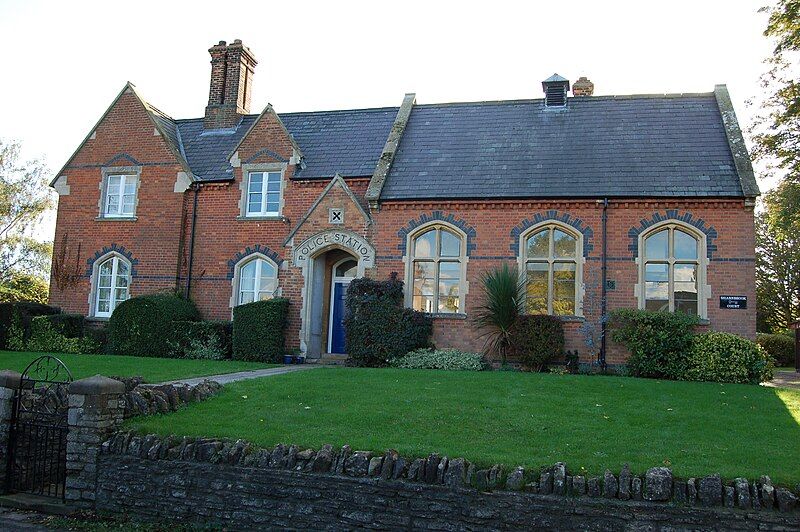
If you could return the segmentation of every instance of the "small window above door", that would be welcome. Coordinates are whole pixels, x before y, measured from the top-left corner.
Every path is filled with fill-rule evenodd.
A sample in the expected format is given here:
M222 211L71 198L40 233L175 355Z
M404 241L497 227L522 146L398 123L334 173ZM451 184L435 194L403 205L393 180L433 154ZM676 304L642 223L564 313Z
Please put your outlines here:
M347 260L336 266L335 272L335 277L355 277L357 274L357 260Z

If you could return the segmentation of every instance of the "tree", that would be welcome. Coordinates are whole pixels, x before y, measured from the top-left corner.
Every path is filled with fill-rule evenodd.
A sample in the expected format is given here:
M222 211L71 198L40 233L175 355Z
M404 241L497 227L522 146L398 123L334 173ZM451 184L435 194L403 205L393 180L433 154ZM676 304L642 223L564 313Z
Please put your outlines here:
M0 285L11 282L21 272L36 275L45 278L49 271L52 248L50 243L40 241L33 237L33 231L45 212L53 207L54 202L46 181L47 170L43 163L36 161L19 162L20 148L19 143L0 141Z
M482 303L476 310L474 319L479 329L483 330L482 336L486 338L489 351L499 353L505 366L507 353L511 342L513 328L519 315L524 312L525 285L525 278L517 273L517 269L504 263L500 268L483 273L481 280L483 299Z
M0 283L0 302L12 302L31 301L44 304L48 303L48 297L49 287L47 282L43 277L24 272L17 270L12 270L10 277Z

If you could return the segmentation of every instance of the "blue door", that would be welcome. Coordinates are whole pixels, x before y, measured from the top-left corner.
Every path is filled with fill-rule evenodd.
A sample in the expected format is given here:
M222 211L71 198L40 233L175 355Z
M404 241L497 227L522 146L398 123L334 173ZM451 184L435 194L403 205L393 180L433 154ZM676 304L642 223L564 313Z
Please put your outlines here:
M331 324L332 329L331 338L331 352L338 354L346 354L344 322L346 309L345 304L345 296L347 289L347 283L336 282L334 285L333 298L332 302L333 308Z

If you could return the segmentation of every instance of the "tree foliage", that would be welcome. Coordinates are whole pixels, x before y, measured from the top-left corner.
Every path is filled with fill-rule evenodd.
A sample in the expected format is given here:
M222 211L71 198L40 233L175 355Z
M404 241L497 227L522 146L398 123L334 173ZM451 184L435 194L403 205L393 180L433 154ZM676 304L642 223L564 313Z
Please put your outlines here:
M506 356L512 340L513 328L518 318L524 311L525 289L525 278L517 273L517 269L504 263L500 268L483 273L481 277L481 283L483 299L480 306L475 311L475 322L479 329L483 331L481 335L486 339L488 349L501 355L502 362L506 363Z
M50 243L40 241L33 237L33 231L44 213L53 207L54 202L46 181L47 170L43 163L36 161L20 162L20 144L0 140L0 283L9 281L17 272L22 271L44 277L49 271L51 251L52 247Z
M12 303L26 301L32 301L38 303L46 304L48 300L49 287L47 282L43 277L14 269L5 278L0 281L0 302L7 303Z
M782 207L774 198L772 192L765 196L765 212L758 215L756 219L756 274L758 319L760 332L774 332L788 328L790 323L800 318L800 233L791 231L783 232L770 223L770 217L773 211Z

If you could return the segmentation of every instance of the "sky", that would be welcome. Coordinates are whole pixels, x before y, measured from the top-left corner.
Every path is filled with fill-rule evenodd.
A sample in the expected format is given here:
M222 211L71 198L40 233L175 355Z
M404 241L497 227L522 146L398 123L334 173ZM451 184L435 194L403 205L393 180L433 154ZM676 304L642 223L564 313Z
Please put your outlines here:
M152 1L119 2L0 0L0 34L5 42L0 80L0 138L22 142L24 158L42 158L55 175L125 84L131 80L149 102L176 119L202 116L207 102L210 71L208 48L221 40L242 39L259 62L255 72L251 112L258 113L269 102L280 112L398 106L405 92L416 92L418 103L535 98L542 97L541 81L556 72L571 80L586 76L595 83L595 94L709 92L720 82L728 85L741 126L748 126L755 110L744 102L759 96L759 78L773 45L762 35L767 16L756 11L768 0L583 1L540 2L404 0L400 2L309 1L259 2ZM38 231L43 238L52 238L54 219L49 215ZM775 183L761 180L762 192Z

